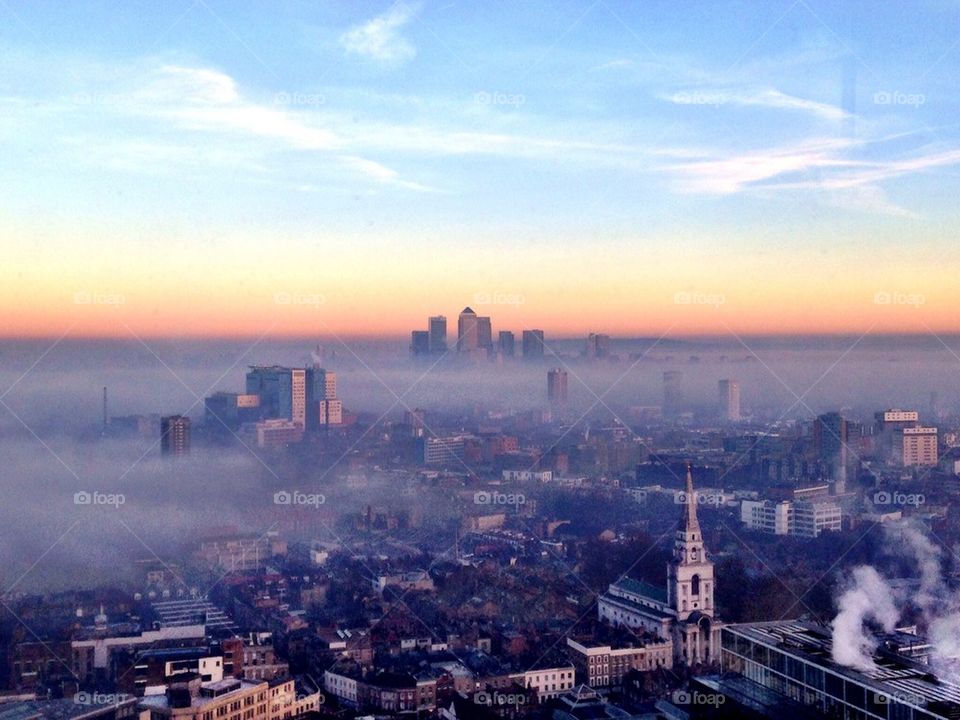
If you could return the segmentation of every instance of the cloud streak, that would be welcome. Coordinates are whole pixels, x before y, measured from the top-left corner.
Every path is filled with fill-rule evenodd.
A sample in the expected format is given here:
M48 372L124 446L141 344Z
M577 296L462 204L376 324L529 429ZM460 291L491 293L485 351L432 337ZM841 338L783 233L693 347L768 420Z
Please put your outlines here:
M415 57L416 49L411 42L401 35L401 31L414 17L419 8L398 2L385 12L362 24L353 27L341 35L340 42L347 53L383 63L403 63Z

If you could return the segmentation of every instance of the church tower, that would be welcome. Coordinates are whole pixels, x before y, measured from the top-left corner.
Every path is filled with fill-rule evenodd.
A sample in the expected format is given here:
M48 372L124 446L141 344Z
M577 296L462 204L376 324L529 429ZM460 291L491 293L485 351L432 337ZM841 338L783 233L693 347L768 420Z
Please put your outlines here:
M691 466L688 462L683 511L675 537L673 557L668 564L668 604L676 611L678 620L685 622L694 611L711 618L714 614L714 565L707 559L697 513L697 500L693 486Z

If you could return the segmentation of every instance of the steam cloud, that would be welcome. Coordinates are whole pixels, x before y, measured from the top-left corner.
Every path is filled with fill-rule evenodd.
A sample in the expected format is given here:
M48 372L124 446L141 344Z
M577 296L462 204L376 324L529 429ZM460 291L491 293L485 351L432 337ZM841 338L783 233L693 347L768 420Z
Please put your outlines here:
M936 676L955 682L960 681L960 668L957 663L960 652L960 593L949 588L944 580L943 552L916 523L904 522L885 527L888 546L894 554L912 560L919 572L919 589L911 598L917 609L931 645L930 664ZM868 629L868 623L875 622L888 632L894 629L900 617L897 597L887 581L872 566L859 566L852 573L852 585L843 593L838 602L839 612L833 621L832 656L835 662L859 670L868 671L876 668L872 655L878 644Z
M852 573L853 584L839 599L839 612L833 621L832 658L837 663L863 671L873 670L876 666L872 657L878 643L866 629L866 623L872 620L879 623L887 633L894 629L899 616L892 589L872 566L858 566Z

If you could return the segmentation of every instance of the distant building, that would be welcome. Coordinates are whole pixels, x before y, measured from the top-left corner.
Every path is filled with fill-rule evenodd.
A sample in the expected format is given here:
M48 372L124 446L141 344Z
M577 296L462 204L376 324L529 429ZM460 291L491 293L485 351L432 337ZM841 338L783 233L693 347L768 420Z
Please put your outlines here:
M793 507L791 501L774 502L767 500L757 501L743 500L740 507L741 515L741 520L747 529L776 535L786 535L790 534Z
M303 427L306 425L307 390L306 385L306 370L301 368L290 368L278 366L251 366L246 377L246 394L256 394L260 396L261 417L268 419L287 419Z
M276 418L263 420L243 427L243 433L249 432L253 435L256 446L260 448L279 448L298 443L303 439L304 427L290 420Z
M832 469L833 476L838 492L843 492L851 459L856 459L856 455L850 450L850 436L851 424L838 412L831 412L818 416L814 422L813 431L814 444L822 462Z
M915 427L919 422L919 411L908 411L897 409L889 409L875 413L876 432L880 433L908 427Z
M663 372L663 415L671 417L675 417L681 412L684 400L683 391L683 373L680 371L672 370Z
M178 415L161 417L161 452L165 455L189 455L191 443L191 422L189 417Z
M460 314L458 318L458 326L457 349L457 353L469 353L479 349L479 336L478 319L476 314L470 307L466 307Z
M501 356L507 358L512 358L515 354L515 340L514 333L510 331L499 331L498 336L498 350Z
M502 479L506 481L527 482L531 481L538 482L551 482L553 478L553 472L550 470L502 470Z
M429 344L430 352L436 354L441 354L447 352L447 321L445 316L431 316L428 320Z
M740 400L740 386L737 380L721 379L718 384L720 419L731 422L737 422L741 419Z
M801 537L814 538L827 531L840 531L842 527L842 510L839 504L826 498L775 502L745 500L741 502L741 520L747 529L778 535L792 535Z
M874 432L876 436L876 448L879 455L885 460L899 462L902 457L902 436L897 433L907 428L915 428L920 424L918 411L895 409L888 409L875 413Z
M526 360L534 360L543 358L545 353L544 342L544 334L543 330L535 329L524 330L522 336L522 344L523 358Z
M547 393L549 402L554 405L561 405L566 403L568 398L568 375L567 371L561 368L553 368L547 372Z
M609 357L610 353L610 336L605 334L590 333L586 340L584 352L584 357L588 359L604 359Z
M894 455L903 467L935 466L939 463L938 446L938 429L934 427L905 427L894 432L894 436L899 440L894 442Z
M411 342L410 351L412 356L417 357L425 357L429 355L431 351L430 346L430 338L429 331L424 331L414 330L411 334Z
M424 437L420 439L422 450L421 455L422 463L426 465L462 465L466 446L467 436L458 435L445 437Z
M214 432L228 431L237 431L244 423L256 421L259 417L260 407L260 395L219 391L205 399L205 425Z
M275 531L264 534L256 533L232 533L201 539L193 556L201 564L211 568L218 568L232 572L254 570L260 569L266 562L276 555L285 555L287 550L285 541L281 540Z
M478 348L485 350L490 354L493 350L493 345L492 322L490 316L481 316L477 318L477 336Z
M342 401L338 399L330 399L317 401L317 427L323 427L340 426L343 422L343 414Z
M336 373L320 367L315 366L306 370L307 394L307 398L308 402L317 400L334 399L337 397L337 386Z
M825 531L839 532L842 528L842 509L837 503L827 500L798 500L794 502L792 534L802 537L815 538Z
M307 430L317 430L342 425L342 403L337 397L337 386L336 373L319 367L314 367L306 370L307 390Z

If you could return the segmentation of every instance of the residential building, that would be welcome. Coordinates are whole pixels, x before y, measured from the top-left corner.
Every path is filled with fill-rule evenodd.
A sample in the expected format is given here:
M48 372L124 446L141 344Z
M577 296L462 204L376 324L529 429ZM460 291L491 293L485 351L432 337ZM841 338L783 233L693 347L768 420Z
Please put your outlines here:
M191 422L189 417L180 415L161 417L161 454L178 456L189 454L191 442Z
M653 638L647 643L636 641L626 643L612 644L579 642L568 636L567 647L578 675L577 680L595 688L599 688L620 685L625 675L632 670L651 671L660 668L671 669L673 665L673 648L670 639Z
M895 431L894 456L903 467L930 467L935 466L939 463L938 446L938 429L934 427L905 427Z
M730 422L737 422L741 420L740 397L740 386L737 380L723 379L718 382L719 406L719 413L722 420Z
M559 368L553 368L547 372L547 394L550 403L554 405L561 405L567 403L568 393L568 374L566 370Z

